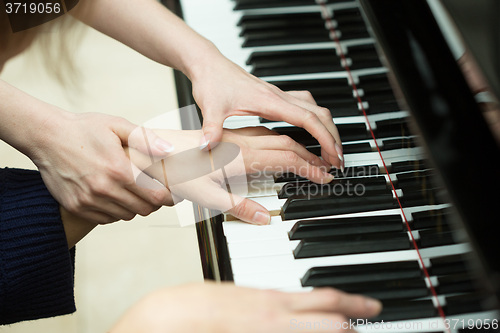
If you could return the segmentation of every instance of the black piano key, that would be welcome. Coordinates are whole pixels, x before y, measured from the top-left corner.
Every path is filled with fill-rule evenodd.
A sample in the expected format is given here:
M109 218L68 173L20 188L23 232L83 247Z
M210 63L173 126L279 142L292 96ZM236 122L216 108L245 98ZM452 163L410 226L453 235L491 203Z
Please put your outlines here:
M346 9L337 9L333 11L332 15L332 19L336 21L339 27L350 25L359 25L366 26L364 20L360 11L358 8L348 8Z
M325 105L342 105L346 104L350 105L352 103L357 103L357 101L354 97L352 91L351 91L343 95L338 95L320 96L317 100L318 105L324 106ZM359 115L359 113L355 115Z
M306 146L319 145L318 141L308 132L302 128L292 126L288 127L273 127L272 130L282 135L286 135L290 137L295 141Z
M313 13L294 13L282 14L260 15L244 15L240 20L238 24L241 28L240 36L245 38L243 46L248 47L272 45L318 42L330 41L329 32L325 27L324 21L319 12Z
M406 232L385 232L383 233L376 233L352 235L345 235L341 236L306 239L301 240L293 252L295 259L338 255L355 254L379 252L402 250L411 249L412 245Z
M397 173L415 170L423 170L428 168L423 160L416 160L412 161L392 162L390 170L393 173Z
M365 142L366 143L356 143L344 144L342 147L344 155L346 154L359 153L365 153L373 151L369 143ZM321 156L321 147L319 146L309 146L305 148L310 152L318 156Z
M343 67L332 60L331 62L324 56L317 56L308 63L294 65L286 59L284 59L257 61L256 63L252 64L253 68L251 71L252 74L259 77L283 75L317 73L342 71Z
M382 74L367 75L359 77L359 82L357 85L357 89L363 89L366 95L375 94L380 94L380 93L393 95L393 91L389 81L385 73L380 73Z
M326 31L324 24L324 21L319 12L314 12L310 13L287 13L273 14L251 15L243 15L237 24L237 25L241 27L241 31L240 36L244 36L246 32L265 31L271 29L292 29L300 27L305 28L315 27L316 28L321 28Z
M403 188L403 195L399 197L400 202L403 207L408 207L424 205L442 204L446 202L441 199L443 198L438 194L438 191L443 189L429 188L422 188L424 189L412 188L411 187L407 189Z
M327 30L322 27L318 28L296 28L292 29L290 28L285 31L276 30L270 29L269 31L249 32L244 33L244 38L243 47L251 47L275 45L295 44L313 42L322 42L329 41L329 34Z
M378 101L372 101L368 98L363 98L363 101L366 101L368 104L368 108L365 109L366 113L369 114L374 114L390 112L395 112L400 111L402 110L398 103L394 100Z
M467 271L468 269L466 262L467 256L462 254L458 254L460 255L455 255L439 257L430 259L431 265L428 270L431 275L447 275L463 273Z
M372 104L381 103L393 102L397 102L392 92L393 91L380 91L372 92L364 90L363 91L362 98Z
M359 63L374 62L376 65L372 67L380 67L382 66L380 62L379 57L374 44L363 44L361 45L349 46L345 55L347 58L351 59L354 65L359 62Z
M347 25L340 25L335 29L334 30L336 34L337 39L342 40L354 39L370 37L369 33L365 25L360 24L358 25L349 26Z
M301 26L310 26L319 23L324 26L324 22L319 12L286 13L280 12L282 13L266 14L249 14L243 13L243 14L237 24L242 30L249 29L254 29L270 27L284 27L288 26L295 21L302 19L301 22L295 22Z
M377 195L363 196L351 196L333 197L308 199L307 197L299 197L293 196L287 199L281 210L281 216L283 220L290 220L325 216L360 212L387 209L397 208L398 204L393 198L392 192L388 190L389 191L377 193Z
M342 145L342 149L344 154L363 153L373 152L372 151L371 145L367 142L363 142L365 143L347 143ZM320 148L320 146L315 146L317 147L306 147L309 151L314 152L318 152L317 150L313 150L313 148ZM315 154L319 156L321 155L319 154Z
M410 299L421 298L430 295L430 292L426 285L424 278L417 278L415 279L403 279L380 281L375 282L371 281L368 283L357 283L337 284L329 286L346 292L360 294L377 299L382 300Z
M441 246L455 244L457 243L453 237L453 232L448 230L442 231L438 229L427 229L419 231L420 239L418 240L419 248L425 248L437 246Z
M469 313L491 310L495 308L495 302L489 297L481 293L471 293L463 295L451 296L446 297L446 305L443 309L447 316Z
M325 25L320 13L294 13L290 14L258 15L244 15L238 24L241 28L240 37L248 37L254 34L261 34L267 32L290 32L290 35L300 29L306 30L312 28L322 33L327 32Z
M360 153L364 153L371 152L372 150L371 146L369 143L365 142L366 143L346 144L342 145L343 153L345 154Z
M417 146L417 145L414 138L404 137L396 139L390 139L382 140L383 145L379 148L383 151L393 150L396 149L413 148Z
M383 307L381 312L378 316L369 319L372 322L391 321L425 318L429 318L438 316L438 312L431 300L409 300L405 301L397 300L390 300L386 301L382 301Z
M445 225L449 225L448 218L450 214L450 210L445 208L446 209L432 210L412 213L412 220L413 218L412 225L413 229L417 229L432 228L441 226Z
M416 171L396 174L396 179L395 186L402 189L421 188L436 188L435 179L435 172L432 170L418 170Z
M305 287L309 286L316 287L354 283L368 283L380 281L395 280L422 278L422 272L418 263L415 259L410 261L404 261L381 263L353 265L314 267L310 268L301 279L301 284Z
M344 142L360 140L366 139L370 139L372 137L368 134L365 123L353 123L351 124L338 124L337 127L340 136Z
M291 240L298 240L306 238L314 238L344 235L349 235L379 232L403 231L406 229L403 223L400 215L390 215L388 216L377 216L350 218L327 219L307 220L301 220L296 222L288 234Z
M284 91L301 90L307 90L312 94L318 105L328 108L331 112L333 117L359 116L360 112L357 106L357 101L354 97L352 88L344 77L337 79L300 80L284 81L269 81Z
M390 119L376 122L376 137L378 138L402 136L406 136L411 135L410 131L409 131L407 119L403 118L403 119L399 118Z
M364 166L359 166L349 167L345 168L344 172L338 169L334 169L334 168L329 171L330 174L334 175L335 178L356 177L371 176L375 176L380 174L380 168L376 165L368 165ZM288 182L297 181L306 181L306 179L302 177L296 175L292 173L285 173L274 178L276 183Z
M335 179L331 182L327 184L317 184L309 181L301 182L290 182L285 184L280 190L278 194L278 199L285 199L294 196L302 196L310 198L319 197L344 196L351 196L356 195L355 189L358 189L364 193L370 191L379 191L386 192L388 187L384 176L373 176L371 177L347 178Z
M455 293L463 293L472 292L476 290L476 283L473 278L470 274L455 274L451 275L438 277L438 285L436 288L436 292L441 295Z
M237 0L235 5L234 10L254 9L265 8L286 7L293 6L316 5L318 4L313 0L256 0Z
M353 101L353 103L337 104L339 103L325 104L321 104L318 101L318 105L320 105L324 107L329 108L333 118L338 117L345 117L356 116L360 115L360 112L356 101Z
M234 10L257 9L266 8L290 7L297 6L317 6L317 3L313 0L237 0L235 5ZM356 0L326 0L325 4L336 3L352 2Z
M281 89L285 91L294 90L306 90L310 91L312 95L316 98L323 96L348 95L352 95L352 88L349 84L347 79L343 78L337 78L335 79L328 79L306 80L277 81L269 81L270 83L275 85Z
M340 71L344 70L334 49L317 49L315 50L299 50L277 51L253 52L247 62L247 64L253 66L252 74L259 76L268 76L294 74L314 73Z
M302 128L290 126L291 127L274 127L271 129L282 135L287 135L297 142L306 146L319 145L318 141L308 132ZM337 128L344 142L368 139L368 135L365 123L354 123L352 124L338 124Z

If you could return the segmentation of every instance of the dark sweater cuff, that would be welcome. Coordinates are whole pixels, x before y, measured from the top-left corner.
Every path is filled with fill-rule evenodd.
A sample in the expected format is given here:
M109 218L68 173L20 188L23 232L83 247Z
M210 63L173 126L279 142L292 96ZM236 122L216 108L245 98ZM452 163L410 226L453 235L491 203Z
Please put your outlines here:
M68 251L66 238L59 210L59 205L51 195L45 186L38 171L11 169L0 169L0 324L7 324L25 320L37 319L72 313L76 310L74 300L74 250Z

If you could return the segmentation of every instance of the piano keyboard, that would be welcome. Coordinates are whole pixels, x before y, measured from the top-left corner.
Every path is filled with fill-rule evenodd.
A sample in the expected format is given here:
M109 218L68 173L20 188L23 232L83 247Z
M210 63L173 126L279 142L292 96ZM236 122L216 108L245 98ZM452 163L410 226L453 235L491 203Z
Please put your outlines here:
M285 90L309 90L320 105L330 109L343 143L346 170L330 170L337 177L331 184L319 185L293 175L254 175L250 177L249 198L258 202L274 214L269 226L258 226L242 223L227 215L222 223L233 280L236 285L290 291L308 291L315 287L329 286L354 293L360 293L381 299L384 305L382 313L370 322L392 322L394 326L376 329L367 325L357 327L358 331L425 332L462 332L459 325L448 327L444 324L455 320L485 322L498 317L498 313L486 302L488 298L477 285L475 273L468 264L471 248L453 222L453 214L441 184L437 182L416 136L411 134L408 122L409 113L398 106L387 76L388 69L383 66L357 1L335 0L181 0L184 19L192 27L214 43L224 55L251 73ZM318 142L305 131L283 122L274 122L254 116L229 117L223 125L227 128L264 126L291 137L319 155Z

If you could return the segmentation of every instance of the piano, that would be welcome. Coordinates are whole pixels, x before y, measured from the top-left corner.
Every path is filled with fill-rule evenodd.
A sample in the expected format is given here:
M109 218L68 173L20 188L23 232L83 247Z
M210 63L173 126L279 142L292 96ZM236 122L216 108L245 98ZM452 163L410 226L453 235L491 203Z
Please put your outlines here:
M227 215L216 214L194 203L200 247L204 275L208 279L233 281L238 286L305 292L315 287L328 286L381 299L384 306L382 313L357 327L359 332L493 332L498 330L500 267L498 237L492 230L498 220L499 148L481 115L481 110L457 64L457 54L465 50L458 40L442 33L450 24L442 5L438 1L350 0L163 0L164 4L183 18L190 26L215 43L224 55L251 73L285 90L309 90L319 105L329 108L342 138L346 170L330 170L336 177L331 184L317 185L292 174L248 176L253 189L247 195L274 213L270 226L256 226L242 223ZM305 131L283 122L274 122L254 116L227 118L224 127L266 126L303 144L312 152L319 154L319 144ZM181 73L175 73L180 107L194 103L189 82ZM181 114L184 129L193 129L201 115ZM391 325L372 325L383 322Z

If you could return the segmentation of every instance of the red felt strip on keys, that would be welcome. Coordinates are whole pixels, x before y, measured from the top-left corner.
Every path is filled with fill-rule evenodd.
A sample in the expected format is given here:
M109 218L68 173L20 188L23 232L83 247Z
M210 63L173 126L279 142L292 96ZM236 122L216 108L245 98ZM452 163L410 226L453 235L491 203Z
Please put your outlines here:
M335 30L333 27L331 16L325 4L319 0L316 0L322 9L323 17L327 24L331 37L338 47L338 52L348 76L352 87L358 102L358 104L362 111L368 126L371 135L373 139L387 175L399 206L401 210L406 226L410 234L411 240L416 251L424 273L429 283L431 292L437 303L437 309L440 317L444 320L446 317L442 307L437 296L437 292L431 282L430 275L425 266L416 241L413 236L412 231L393 183L392 181L387 167L376 139L374 132L372 128L355 83L350 69Z

